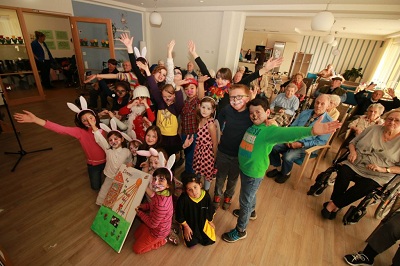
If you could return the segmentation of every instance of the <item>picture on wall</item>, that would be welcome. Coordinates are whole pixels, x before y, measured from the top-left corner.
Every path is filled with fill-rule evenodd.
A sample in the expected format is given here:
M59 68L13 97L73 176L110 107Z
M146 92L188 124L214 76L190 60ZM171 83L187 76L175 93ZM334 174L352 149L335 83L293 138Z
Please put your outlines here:
M59 49L66 50L70 50L70 45L69 41L57 41L57 48Z
M136 214L135 208L140 205L147 187L151 179L151 175L133 168L122 165L117 173L104 201L97 214L91 227L92 230L98 235L116 251L120 252L127 236Z
M46 40L49 39L54 39L53 31L51 30L36 30L40 32L41 32L46 36ZM45 43L48 44L48 42Z
M67 31L57 31L56 29L55 33L57 41L58 40L68 40L68 35Z
M49 49L54 50L56 49L56 46L54 41L45 41L46 44Z

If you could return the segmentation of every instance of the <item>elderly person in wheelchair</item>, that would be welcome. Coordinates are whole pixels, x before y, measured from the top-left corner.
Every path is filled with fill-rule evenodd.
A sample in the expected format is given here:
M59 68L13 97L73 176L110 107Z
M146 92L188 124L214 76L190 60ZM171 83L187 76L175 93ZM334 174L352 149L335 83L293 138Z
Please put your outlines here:
M332 220L336 218L337 213L340 209L365 196L373 190L387 183L396 174L400 174L400 110L396 110L389 111L385 116L385 121L383 125L375 125L367 128L350 142L348 159L344 161L339 169L330 201L323 204L323 208L321 214L323 218ZM348 188L351 181L355 182L354 186Z

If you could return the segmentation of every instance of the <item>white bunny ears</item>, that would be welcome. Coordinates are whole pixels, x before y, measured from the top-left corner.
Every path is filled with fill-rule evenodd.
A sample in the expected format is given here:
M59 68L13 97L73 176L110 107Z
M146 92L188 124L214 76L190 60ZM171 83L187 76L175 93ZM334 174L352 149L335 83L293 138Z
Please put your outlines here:
M147 62L146 56L147 52L147 48L145 47L142 48L142 53L140 53L138 48L136 47L134 47L134 51L136 58L142 57L142 58L146 59Z
M80 113L80 112L88 110L89 111L91 111L94 115L94 111L90 109L88 109L88 107L86 99L82 96L79 97L81 107L82 109L79 108L79 107L74 104L67 102L67 106L74 112L77 113L77 117Z
M126 134L118 130L117 127L116 123L112 118L110 121L111 129L106 125L102 123L100 123L100 128L101 128L107 132L114 131L118 132L123 136L125 140L132 141L131 137L130 137Z
M167 166L163 167L160 168L165 168L170 171L171 176L171 180L172 182L173 175L171 171L171 169L175 162L176 157L175 154L171 155L168 159L167 163L165 164L165 158L163 152L156 152L158 151L153 148L150 148L148 151L144 150L138 150L137 153L138 154L142 156L150 157L151 156L156 156L158 155L160 165L166 165Z

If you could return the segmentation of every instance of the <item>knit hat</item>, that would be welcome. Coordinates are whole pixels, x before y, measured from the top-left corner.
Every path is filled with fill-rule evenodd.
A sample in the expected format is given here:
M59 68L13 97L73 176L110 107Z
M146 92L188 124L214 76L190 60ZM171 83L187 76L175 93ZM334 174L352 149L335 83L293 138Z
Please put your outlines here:
M139 97L145 97L150 98L150 95L148 90L147 87L140 85L136 87L133 92L133 99L135 99Z
M198 81L197 83L196 79L192 78L189 78L184 80L188 82L182 86L186 87L190 85L190 84L194 84L197 88L198 84Z

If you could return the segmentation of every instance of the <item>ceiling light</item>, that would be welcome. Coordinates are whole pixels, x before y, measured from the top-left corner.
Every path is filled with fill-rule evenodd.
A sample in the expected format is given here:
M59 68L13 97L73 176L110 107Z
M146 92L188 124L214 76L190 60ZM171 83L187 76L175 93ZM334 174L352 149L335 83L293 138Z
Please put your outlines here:
M315 31L330 31L335 21L334 17L332 13L328 11L329 3L328 3L325 11L320 12L313 17L311 24L311 29Z
M333 43L335 39L333 35L330 34L328 35L323 38L323 42L327 44L329 44Z
M150 24L157 26L160 26L162 23L162 18L160 14L160 12L159 14L156 10L154 11L150 14ZM155 0L155 10L157 7L157 0Z

